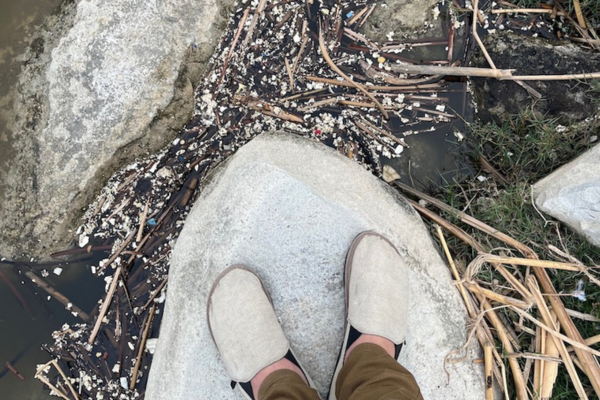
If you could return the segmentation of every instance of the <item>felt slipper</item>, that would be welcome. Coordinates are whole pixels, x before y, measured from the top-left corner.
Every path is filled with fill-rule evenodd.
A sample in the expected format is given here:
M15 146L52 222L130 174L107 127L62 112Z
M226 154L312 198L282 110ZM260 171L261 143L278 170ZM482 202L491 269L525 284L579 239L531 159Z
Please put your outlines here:
M314 388L314 384L299 363L290 348L289 343L276 317L271 300L260 279L244 266L235 265L228 268L217 277L209 294L207 309L208 327L228 373L232 380L232 387L239 386L246 397L254 400L253 392L250 381L260 370L285 357L299 367L304 374L309 385Z
M408 306L408 272L404 261L392 243L385 237L372 231L368 231L360 234L355 238L351 245L346 258L345 273L346 324L344 338L335 372L332 381L329 394L329 400L336 400L336 381L344 362L347 349L363 334L377 335L388 339L395 344L395 360L398 358L406 336L406 325Z

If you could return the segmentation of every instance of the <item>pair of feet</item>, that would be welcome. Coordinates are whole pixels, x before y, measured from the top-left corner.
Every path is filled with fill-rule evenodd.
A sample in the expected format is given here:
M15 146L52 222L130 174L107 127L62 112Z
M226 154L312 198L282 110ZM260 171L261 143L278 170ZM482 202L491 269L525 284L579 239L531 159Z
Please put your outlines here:
M258 392L265 379L274 372L283 369L291 370L301 376L309 386L314 387L309 377L297 361L290 348L289 343L277 319L268 293L257 276L243 266L232 266L223 272L216 280L209 295L207 310L209 329L232 381L238 382L246 395L252 399L258 399ZM334 400L336 379L345 360L358 345L368 343L379 345L396 360L406 334L408 279L406 266L398 252L388 239L369 230L358 235L351 244L346 260L345 271L346 327L342 349L332 381L329 399Z

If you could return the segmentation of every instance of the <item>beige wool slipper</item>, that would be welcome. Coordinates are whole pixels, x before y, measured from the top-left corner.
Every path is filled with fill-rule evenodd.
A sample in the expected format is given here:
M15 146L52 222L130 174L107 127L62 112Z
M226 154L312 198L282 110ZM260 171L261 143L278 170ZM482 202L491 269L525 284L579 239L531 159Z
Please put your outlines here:
M269 296L258 276L242 265L235 265L228 268L217 277L209 294L207 309L208 327L228 373L232 380L232 386L238 383L244 395L249 399L254 400L253 392L250 381L262 369L283 358L288 359L302 370L309 385L314 388L313 382L292 353L287 339L277 319Z
M346 328L342 347L329 392L329 400L336 400L335 388L337 378L342 367L347 349L363 334L377 335L388 339L395 344L395 359L397 360L406 336L409 286L408 281L408 271L405 263L392 243L385 237L372 231L367 231L358 235L352 243L347 255L345 269Z

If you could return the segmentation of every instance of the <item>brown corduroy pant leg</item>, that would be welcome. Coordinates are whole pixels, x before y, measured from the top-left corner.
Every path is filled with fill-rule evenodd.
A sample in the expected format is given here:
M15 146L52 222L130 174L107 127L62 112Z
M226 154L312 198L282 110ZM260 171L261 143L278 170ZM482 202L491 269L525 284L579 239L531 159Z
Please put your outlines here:
M336 384L336 396L338 400L423 400L420 390L412 374L403 367L379 346L372 344L363 344L356 347L347 359L338 376ZM259 391L259 400L318 400L319 396L315 390L306 385L299 375L289 370L283 370L272 373L263 383Z

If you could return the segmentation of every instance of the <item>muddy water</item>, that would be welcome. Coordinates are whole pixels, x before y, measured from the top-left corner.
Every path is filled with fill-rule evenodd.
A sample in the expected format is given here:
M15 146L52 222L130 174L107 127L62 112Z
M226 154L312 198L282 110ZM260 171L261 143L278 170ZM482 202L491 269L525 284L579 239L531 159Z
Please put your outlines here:
M46 363L51 358L40 346L44 343L52 343L52 331L59 330L64 323L71 324L82 322L63 307L64 306L52 298L48 299L48 294L34 285L29 283L28 279L19 274L20 267L0 262L0 398L8 400L35 399L51 399L47 391L43 389L42 384L33 377L36 365ZM47 266L33 266L35 273L40 277L44 270L50 274L45 281L88 314L93 309L104 292L104 282L94 277L89 270L86 262ZM22 382L5 367L5 362L9 362L26 378ZM5 278L9 280L12 286L19 294L21 301L16 296ZM63 269L59 276L53 272L57 266Z
M52 343L51 334L65 323L80 322L55 299L47 300L47 295L36 287L22 284L23 278L16 273L12 265L0 262L0 398L4 400L54 399L42 388L42 384L33 378L36 364L48 362L49 357L41 348L41 343ZM0 196L2 196L3 182L6 172L11 163L12 145L18 134L12 131L14 97L20 65L18 58L25 50L29 43L28 37L34 32L45 17L55 11L62 0L0 0ZM63 265L64 271L59 276L52 273L53 268L33 267L39 275L44 268L49 272L48 282L86 312L90 312L103 293L104 283L95 279L87 269L86 262L72 265ZM26 379L22 382L5 367L5 362L10 362ZM12 291L6 279L25 301L25 308Z
M20 63L17 59L24 51L29 44L29 37L42 22L45 17L55 11L62 0L0 0L0 197L2 197L4 189L4 178L11 162L12 146L17 136L12 129L14 121L13 108L17 77L20 70Z

